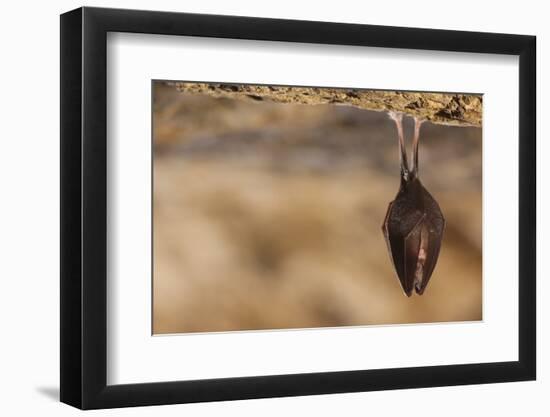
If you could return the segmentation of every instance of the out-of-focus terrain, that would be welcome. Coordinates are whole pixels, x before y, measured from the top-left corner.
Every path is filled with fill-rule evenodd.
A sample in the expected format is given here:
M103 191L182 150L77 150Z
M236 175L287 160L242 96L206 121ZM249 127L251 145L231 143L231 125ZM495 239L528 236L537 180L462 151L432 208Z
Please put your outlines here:
M440 259L424 296L405 297L388 256L381 227L389 202L394 198L399 186L398 148L395 127L385 114L336 105L297 105L245 101L180 93L172 86L155 82L153 110L154 162L154 224L153 333L196 332L478 320L482 319L481 188L482 146L481 129L424 124L421 131L420 178L439 203L447 221ZM407 118L405 128L408 138L412 133L412 121Z

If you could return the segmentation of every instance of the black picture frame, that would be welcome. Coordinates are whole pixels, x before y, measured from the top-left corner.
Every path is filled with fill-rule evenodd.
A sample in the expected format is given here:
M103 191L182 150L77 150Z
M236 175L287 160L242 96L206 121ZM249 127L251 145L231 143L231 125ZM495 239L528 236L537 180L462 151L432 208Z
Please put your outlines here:
M302 21L97 8L84 7L61 15L61 307L61 401L82 409L89 409L321 394L532 380L536 377L536 166L536 38L532 36ZM519 354L518 361L404 368L263 376L107 386L107 303L107 247L106 38L108 32L120 32L328 44L514 55L519 56Z

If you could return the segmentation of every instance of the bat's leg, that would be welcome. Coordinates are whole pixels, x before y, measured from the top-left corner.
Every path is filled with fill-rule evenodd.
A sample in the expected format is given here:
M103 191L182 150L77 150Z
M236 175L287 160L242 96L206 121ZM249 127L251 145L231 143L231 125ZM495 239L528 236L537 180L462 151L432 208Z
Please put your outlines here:
M402 121L402 113L393 112L389 112L389 117L395 122L397 129L399 141L400 153L400 157L401 173L402 177L406 180L408 179L409 171L406 150L405 146L403 130Z
M413 149L412 176L414 177L418 177L418 154L419 136L420 128L422 124L424 121L416 117L414 119L415 124L414 128Z

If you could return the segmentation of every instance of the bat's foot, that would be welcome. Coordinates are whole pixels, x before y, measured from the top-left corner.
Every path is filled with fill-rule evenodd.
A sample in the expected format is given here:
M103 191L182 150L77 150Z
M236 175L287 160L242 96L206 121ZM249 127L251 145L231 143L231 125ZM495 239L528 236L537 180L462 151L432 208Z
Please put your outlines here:
M389 111L388 114L389 118L393 120L398 124L400 124L402 123L403 113L393 111Z

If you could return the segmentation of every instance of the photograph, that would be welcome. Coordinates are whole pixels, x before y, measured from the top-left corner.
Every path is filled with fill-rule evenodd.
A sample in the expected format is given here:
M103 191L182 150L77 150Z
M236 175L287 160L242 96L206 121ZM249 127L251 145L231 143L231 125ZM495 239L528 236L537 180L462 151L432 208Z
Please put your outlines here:
M483 321L482 236L482 94L458 92L395 91L358 88L246 84L173 80L152 80L152 93L152 291L152 335L240 331L257 331Z
M404 1L394 6L391 12L378 4L310 8L294 2L287 13L261 12L224 3L208 9L64 7L55 39L56 83L41 83L42 93L19 95L21 103L5 102L17 115L7 128L30 137L6 142L24 145L21 152L10 152L9 182L41 164L58 167L59 194L38 186L44 175L29 175L29 187L14 186L27 200L4 205L29 212L23 224L8 216L16 234L10 245L22 247L27 260L14 262L14 267L38 266L39 286L29 294L29 280L6 280L24 284L20 291L7 291L10 323L28 336L15 338L18 348L51 338L50 349L32 357L37 366L13 368L14 379L36 384L36 399L50 397L56 388L60 402L80 410L124 408L147 414L154 405L171 415L212 402L223 415L234 403L239 417L270 404L290 402L289 410L273 409L274 415L325 410L328 416L349 408L380 414L414 414L412 407L427 417L449 409L463 416L474 402L479 412L494 415L496 409L521 415L542 405L536 344L546 335L537 331L537 262L537 204L537 150L538 48L545 20L530 8L506 8L491 20L488 6L459 7L442 20ZM50 295L43 285L44 251L30 222L53 225L37 216L46 194L54 198L60 253L49 260L59 268L59 284ZM30 125L30 98L59 97L60 106L46 106L49 124L59 130L59 144L50 157L40 150L45 140L21 127L46 127L42 111ZM26 315L26 304L41 306L46 301L60 304ZM13 406L30 405L28 398L14 398ZM27 250L29 243L39 247L38 259ZM6 86L21 92L24 85L13 81ZM49 328L45 323L47 314L57 315ZM31 35L29 41L41 44L43 36ZM457 402L457 393L472 397ZM58 83L59 95L49 93Z

